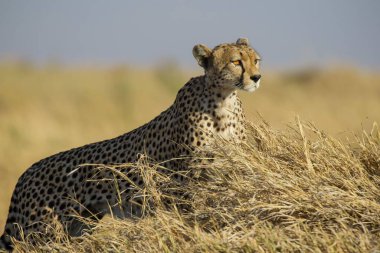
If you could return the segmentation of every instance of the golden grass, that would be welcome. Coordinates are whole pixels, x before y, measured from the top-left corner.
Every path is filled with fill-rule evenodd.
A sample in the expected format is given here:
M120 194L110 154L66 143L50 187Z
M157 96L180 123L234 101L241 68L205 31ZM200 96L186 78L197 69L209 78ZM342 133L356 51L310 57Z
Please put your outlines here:
M311 69L277 73L264 73L261 89L252 94L240 93L248 119L254 122L261 122L257 117L258 112L270 123L271 127L255 124L254 129L263 131L261 148L253 147L255 142L251 142L251 147L235 157L240 160L236 176L240 178L246 174L238 174L244 169L251 175L242 182L251 198L267 191L274 204L267 205L263 202L252 202L247 198L229 198L225 193L239 189L237 183L218 189L213 193L199 185L205 192L215 198L219 206L231 211L237 225L220 227L217 222L215 232L205 231L202 224L190 226L184 217L165 211L155 216L160 218L148 218L136 223L129 221L103 221L99 226L99 230L80 244L61 245L56 247L77 247L84 250L94 244L101 248L93 239L103 236L111 238L124 249L133 242L137 250L152 233L158 241L150 244L153 252L159 244L162 250L169 246L167 240L173 240L172 244L182 250L192 245L201 251L209 248L229 251L240 247L267 251L280 247L285 251L292 245L306 251L319 248L327 250L351 249L355 246L367 249L375 247L374 239L378 234L378 229L371 230L366 224L378 224L379 220L370 213L371 208L378 208L379 196L378 188L373 188L379 174L379 143L373 140L373 135L365 141L355 139L353 133L370 132L374 121L380 122L380 76L376 73L368 73L349 68L337 68L326 70ZM62 150L122 134L148 121L174 102L175 92L193 75L179 70L172 64L162 66L156 69L139 69L128 66L108 68L69 68L58 66L37 67L24 63L1 63L0 68L0 187L0 232L3 229L13 188L22 172L35 161ZM284 126L297 115L329 133L310 134L307 141L295 138L293 130ZM246 220L239 220L231 207L223 206L223 198L237 202L237 209L269 210L268 213L281 218L279 225L263 212L247 213ZM180 223L192 240L169 234L169 239L165 237L166 230L176 230ZM208 216L217 217L222 210L209 207ZM377 199L369 201L367 191L377 191ZM173 228L156 229L164 222L173 223ZM352 190L356 195L364 194L358 203L351 198ZM242 227L238 233L240 224L251 219L252 227ZM320 219L322 228L310 226ZM200 205L199 210L189 216L207 211ZM289 195L295 192L300 197L297 201ZM235 168L219 168L217 162L214 168L223 171ZM142 227L150 224L152 228L145 227L145 232L138 232ZM220 213L222 219L227 219L227 213ZM143 241L128 237L134 234ZM199 201L195 199L193 204L198 208ZM212 181L205 186L216 187ZM303 220L303 214L306 218L305 223L296 223ZM228 152L221 161L227 157L233 158ZM288 214L290 221L282 221ZM123 229L109 231L111 227ZM346 209L349 202L352 209ZM360 222L355 227L353 221ZM357 226L362 226L362 233ZM321 247L328 244L330 248ZM298 218L294 222L296 212Z
M97 224L92 234L87 234L80 238L69 239L58 231L54 240L34 246L21 242L16 244L17 251L22 252L374 252L380 248L380 131L376 126L371 133L365 133L357 137L354 147L325 134L313 126L296 121L294 125L282 131L275 131L266 123L261 121L250 126L250 138L246 144L241 147L219 140L215 147L214 163L193 168L198 176L182 189L190 198L177 200L183 204L180 208L166 208L162 201L167 188L176 187L175 183L170 183L164 175L158 175L155 169L142 162L137 165L144 171L144 180L149 186L140 190L137 194L144 194L151 215L139 220L114 220L109 217L104 219Z

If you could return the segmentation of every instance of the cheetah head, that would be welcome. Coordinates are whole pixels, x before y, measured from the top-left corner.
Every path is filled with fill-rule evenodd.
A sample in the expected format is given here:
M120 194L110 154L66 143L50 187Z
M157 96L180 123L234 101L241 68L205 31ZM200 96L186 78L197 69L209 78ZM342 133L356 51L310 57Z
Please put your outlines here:
M209 83L212 83L226 89L239 89L252 92L259 88L261 76L259 71L260 57L256 51L249 45L248 40L249 39L241 38L235 43L218 45L212 50L202 44L195 45L193 49L193 54L199 65L204 68L206 77Z

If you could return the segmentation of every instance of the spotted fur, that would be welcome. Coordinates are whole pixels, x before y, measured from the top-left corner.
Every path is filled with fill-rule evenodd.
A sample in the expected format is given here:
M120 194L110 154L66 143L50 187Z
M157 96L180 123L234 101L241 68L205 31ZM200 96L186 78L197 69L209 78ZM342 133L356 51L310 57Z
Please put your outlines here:
M172 106L148 123L132 131L115 138L79 147L53 155L34 164L19 178L12 197L2 242L9 247L11 236L20 240L20 230L25 235L35 232L44 232L46 228L54 220L59 221L71 236L80 235L83 228L71 215L75 212L87 217L90 214L100 216L109 213L119 217L141 216L141 210L132 204L131 198L133 191L132 183L142 187L144 183L139 174L123 171L131 180L121 180L119 184L121 195L117 195L114 182L100 179L110 178L110 172L98 171L92 164L103 164L114 165L136 162L140 154L145 154L155 161L159 162L190 155L195 151L207 149L213 142L215 135L237 142L245 140L244 116L239 98L237 96L237 89L252 91L258 88L260 80L259 67L260 56L248 44L247 39L240 39L235 43L219 45L212 50L203 45L196 45L193 50L193 54L200 66L204 68L206 74L191 79L180 89ZM182 160L174 160L164 164L172 170L185 170L188 164ZM177 181L183 179L178 176ZM120 206L120 197L123 201Z

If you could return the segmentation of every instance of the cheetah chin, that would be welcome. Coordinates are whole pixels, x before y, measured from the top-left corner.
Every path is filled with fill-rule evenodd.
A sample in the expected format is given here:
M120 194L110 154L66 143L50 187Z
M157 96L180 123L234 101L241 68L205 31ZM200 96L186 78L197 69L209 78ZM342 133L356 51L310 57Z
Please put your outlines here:
M256 83L252 81L252 83L246 86L244 86L242 90L246 91L251 93L252 92L256 91L260 86L260 81L262 80L260 80Z

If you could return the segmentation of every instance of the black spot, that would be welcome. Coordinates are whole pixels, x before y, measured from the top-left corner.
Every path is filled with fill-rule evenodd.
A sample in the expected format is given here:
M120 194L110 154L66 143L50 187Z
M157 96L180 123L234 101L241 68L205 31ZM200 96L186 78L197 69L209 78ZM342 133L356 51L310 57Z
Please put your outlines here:
M62 203L59 207L60 210L64 210L66 205L64 204L66 203Z
M53 199L52 201L49 202L48 205L50 208L53 208L55 203Z
M7 224L8 223L14 223L16 221L15 217L11 216L13 217L8 218Z

